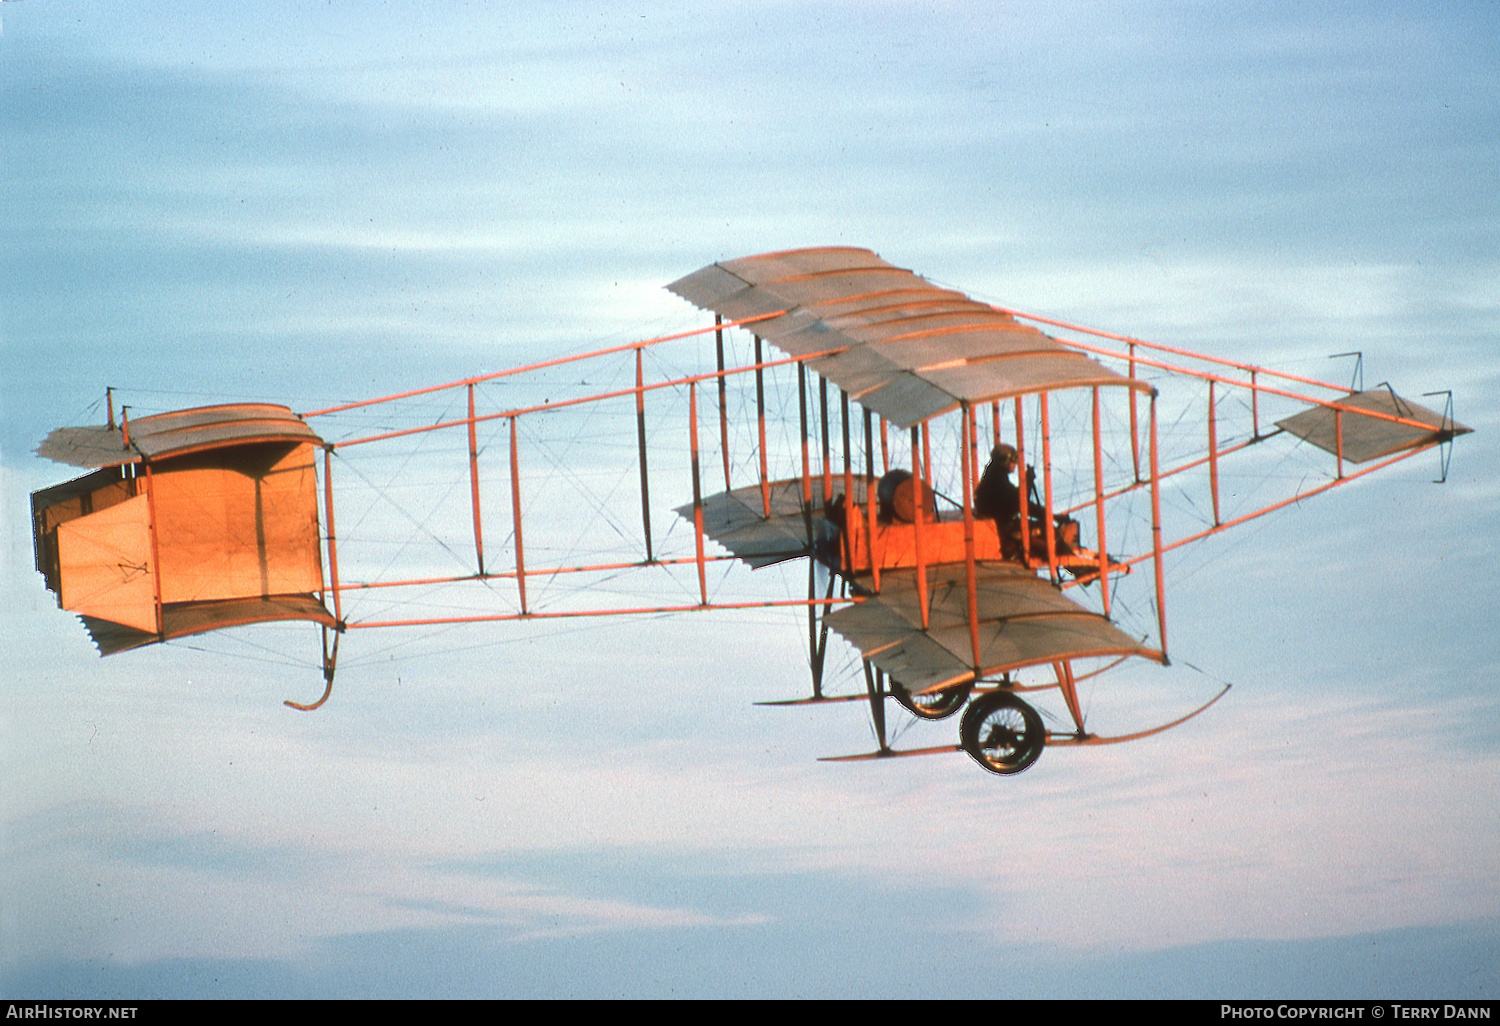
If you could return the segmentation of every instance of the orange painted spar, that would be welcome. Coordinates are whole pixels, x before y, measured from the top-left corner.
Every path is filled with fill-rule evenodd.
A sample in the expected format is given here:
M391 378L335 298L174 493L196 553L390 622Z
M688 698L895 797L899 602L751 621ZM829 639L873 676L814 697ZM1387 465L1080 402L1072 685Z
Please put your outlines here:
M1259 419L1259 390L1256 383L1258 370L1254 369L1250 371L1252 411L1252 437L1260 438Z
M703 605L707 605L705 554L704 549L703 509L701 489L696 394L696 383L689 383L689 402L691 465L693 492L693 516L697 571L700 588L700 596Z
M1208 418L1207 422L1208 438L1208 460L1213 513L1215 525L1221 520L1218 463L1218 456L1215 397L1215 382L1208 381Z
M523 613L527 610L527 602L523 548L521 502L519 492L518 443L516 418L512 417L510 421L510 460L513 527L515 542L515 573L518 589L520 606Z
M1138 397L1135 388L1130 388L1129 393L1129 418L1132 458L1133 475L1136 482L1140 482L1140 457L1138 431ZM1130 342L1129 350L1128 377L1133 380L1137 377L1136 371L1135 342Z
M467 387L468 397L468 434L470 462L469 466L471 490L473 529L478 570L481 576L484 572L484 562L478 466L478 453L476 427L475 394L475 386L471 384Z
M802 494L802 502L804 510L811 509L810 461L808 416L806 392L806 371L805 364L798 364L799 422L801 438Z
M912 468L919 473L913 473L913 532L916 568L916 578L922 630L926 631L929 627L928 584L923 542L924 529L930 492L924 489L925 470L922 470L919 458L919 430L914 425L910 430ZM925 420L921 427L927 427Z
M301 414L303 418L330 414L479 383L565 364L632 350L706 333L714 328L699 328L593 351L561 357L447 383L421 388L377 398L349 403ZM738 321L725 323L719 327L733 327L752 323L779 316L788 312L784 310L752 316Z
M650 519L649 484L649 475L647 453L647 437L645 420L643 350L637 349L635 356L635 370L636 392L635 400L638 450L638 466L642 515L643 536L647 560L652 561L654 557Z
M502 580L517 577L516 571L489 571L482 574L453 575L374 582L347 582L339 585L339 590L356 591L492 580ZM651 567L693 564L697 562L696 557L679 557L668 559L655 559L546 568L534 568L525 572L530 577L550 577L576 573L600 572ZM733 561L739 558L731 554L705 556L706 562Z
M832 500L831 459L831 445L828 400L828 379L820 376L819 381L820 413L822 429L822 445L821 449L822 465L823 507L825 511Z
M1022 397L1017 396L1014 401L1015 408L1018 491L1019 495L1019 514L1022 533L1021 557L1023 564L1029 568L1032 566L1031 559L1028 527L1030 518L1029 493L1027 478L1027 470Z
M1160 473L1163 480L1203 465L1209 462L1208 456L1204 456ZM1142 487L1149 486L1150 479L1135 482L1105 494L1106 501L1115 499ZM1232 454L1257 443L1260 438L1250 438L1243 442L1219 450L1220 457ZM1064 514L1072 515L1093 505L1093 500L1060 511Z
M1149 451L1152 512L1153 562L1158 615L1159 639L1164 662L1166 650L1163 555L1159 462L1158 447L1158 423L1155 391L1151 395L1149 416L1150 424L1150 442Z
M1342 409L1335 409L1335 420L1337 475L1340 479L1344 476L1343 467L1343 434L1342 423L1343 413Z
M1055 525L1053 510L1054 504L1050 440L1049 393L1044 391L1040 395L1040 411L1042 438L1044 489L1044 506L1043 525ZM1050 580L1055 584L1060 580L1056 533L1052 526L1043 530L1046 538L1049 573ZM1134 404L1134 390L1130 393ZM1102 542L1100 546L1101 552L1103 548Z
M982 675L983 671L979 639L976 574L973 498L973 468L976 461L973 446L974 426L970 408L966 402L962 406L962 456L961 461L966 597L971 646L972 662L976 678Z
M724 335L721 315L715 313L716 347L718 382L719 416L721 440L721 449L725 491L731 491L730 458L727 395L727 381L725 373L724 344Z
M403 626L428 626L507 621L580 618L638 614L661 614L710 610L725 610L814 606L827 604L828 600L820 598L729 603L687 604L651 607L628 607L594 610L492 614L482 614L470 616L354 622L345 625L350 629L370 629ZM836 601L855 603L862 601L857 595Z
M476 418L476 423L515 417L526 414L558 409L706 381L720 377L716 371L702 374L586 396L487 414ZM468 419L459 419L328 444L343 448L466 425ZM727 370L726 374L746 373L760 367L776 367L795 363L800 365L808 361L842 352L842 349L833 349ZM437 388L458 387L466 382L455 382ZM395 396L388 399L399 399L407 396Z
M850 431L850 401L847 391L841 390L841 399L844 453L844 513L846 525L859 515L854 500L852 454ZM854 550L851 530L846 529L841 532L845 553L846 565L852 565L857 556Z
M1255 365L1225 359L1105 331L1015 310L993 307L997 311L1028 320L1119 342L1127 343L1133 350L1135 346L1186 357L1247 372L1253 375L1264 373L1283 379L1343 392L1348 390L1319 380L1277 371ZM1144 362L1168 369L1173 369L1145 358ZM1096 350L1111 355L1120 356L1114 350ZM1175 368L1185 373L1194 374L1201 373Z
M1442 443L1433 442L1401 452L1379 463L1339 478L1271 505L1166 545L1162 546L1161 551L1167 552L1207 537L1334 488L1426 451ZM1147 554L1111 564L1118 567L1133 566L1153 554ZM1159 531L1159 527L1154 526L1154 531Z
M1143 357L1135 357L1134 361L1165 371L1240 388L1250 389L1257 402L1259 391L1333 410L1349 412L1427 431L1431 430L1432 425L1395 415L1348 405L1332 400L1316 398L1300 393L1255 383L1255 374L1266 374L1331 390L1346 395L1349 391L1343 387L1249 365L1242 365L1164 346L1153 346L1161 349L1244 370L1252 374L1252 380L1248 382ZM1059 340L1071 348L1116 359L1128 359L1118 351L1073 340ZM1119 336L1018 313L1016 315L1092 334L1148 346L1152 344Z
M1103 466L1101 427L1100 391L1096 385L1092 390L1092 423L1097 547L1099 555L1099 579L1101 590L1101 602L1104 615L1108 618L1111 608L1110 571L1106 534L1106 521L1104 511Z
M879 562L875 557L874 542L876 532L878 489L872 486L875 482L867 478L866 489L866 503L865 508L867 533L866 538L866 554L871 568L873 592L879 595L881 588L881 570ZM853 526L859 522L851 518L848 522ZM851 552L855 549L851 538Z
M757 406L758 436L759 447L758 454L760 485L763 512L763 516L769 519L770 514L767 439L762 348L762 339L757 334L754 338L755 368L755 382Z

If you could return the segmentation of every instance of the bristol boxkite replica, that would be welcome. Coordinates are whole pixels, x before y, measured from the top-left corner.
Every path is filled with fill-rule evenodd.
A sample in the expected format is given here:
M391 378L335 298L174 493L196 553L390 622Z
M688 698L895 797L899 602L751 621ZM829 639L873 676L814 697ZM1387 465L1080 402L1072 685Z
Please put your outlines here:
M37 452L91 473L32 495L37 565L62 607L80 615L102 653L269 622L308 621L321 629L324 690L314 709L330 695L341 637L369 629L762 608L805 609L811 692L797 704L868 701L876 749L855 759L964 750L988 771L1010 775L1031 766L1046 745L1097 745L1147 736L1192 718L1224 693L1158 725L1108 736L1090 731L1078 686L1124 664L1168 662L1166 557L1177 549L1437 447L1468 431L1452 417L1399 397L1389 386L1346 388L1003 309L940 287L863 249L837 247L774 253L712 264L668 287L715 319L699 328L374 399L296 413L284 405L242 403L133 416L110 396L103 426L56 429ZM961 714L958 744L896 749L887 732L888 698L919 721ZM734 563L785 568L806 561L806 594L725 596ZM864 687L851 694L826 689L830 631L855 651ZM664 481L686 501L653 528L653 493ZM602 444L576 449L562 441L566 424L589 424ZM1031 693L1053 693L1064 710L1048 728ZM1312 456L1322 469L1285 472L1285 461Z

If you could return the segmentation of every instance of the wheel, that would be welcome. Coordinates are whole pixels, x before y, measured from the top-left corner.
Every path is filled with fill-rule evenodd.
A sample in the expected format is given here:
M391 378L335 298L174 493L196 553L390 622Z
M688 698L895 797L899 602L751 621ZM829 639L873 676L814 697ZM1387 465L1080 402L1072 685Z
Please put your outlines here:
M917 695L910 693L898 681L890 680L890 689L893 696L901 706L919 718L933 720L943 719L957 712L967 700L972 690L972 682L967 682L932 693Z
M1045 742L1045 730L1037 711L1012 693L998 690L982 697L970 704L961 721L960 736L962 748L987 771L1006 775L1020 773L1033 764L1040 755Z

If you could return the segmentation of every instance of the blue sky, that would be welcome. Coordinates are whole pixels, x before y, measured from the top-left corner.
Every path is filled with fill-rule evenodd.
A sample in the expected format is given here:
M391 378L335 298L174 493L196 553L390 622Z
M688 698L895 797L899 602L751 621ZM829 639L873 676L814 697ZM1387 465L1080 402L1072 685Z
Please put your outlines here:
M362 5L25 3L0 6L0 317L5 605L0 712L0 991L31 996L952 995L1493 997L1500 985L1496 543L1497 89L1492 67L1500 20L1489 5L1089 4ZM30 454L51 426L91 421L106 385L148 410L254 397L310 409L703 323L661 286L714 260L805 245L859 245L980 299L1300 373L1341 378L1328 354L1363 349L1367 381L1391 380L1405 395L1451 388L1465 424L1447 485L1435 488L1436 456L1313 500L1172 565L1172 675L1143 689L1236 683L1229 698L1191 726L1133 746L1049 753L1021 778L995 780L957 757L835 767L814 760L869 744L856 709L792 711L751 706L805 687L797 621L772 615L475 632L350 659L330 707L306 717L279 704L317 690L316 673L179 644L102 659L33 573L26 495L70 475Z

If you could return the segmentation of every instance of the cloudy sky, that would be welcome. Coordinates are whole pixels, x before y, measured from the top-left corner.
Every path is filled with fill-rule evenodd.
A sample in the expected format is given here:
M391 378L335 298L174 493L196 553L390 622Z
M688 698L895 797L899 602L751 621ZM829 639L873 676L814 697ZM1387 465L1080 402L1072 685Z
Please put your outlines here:
M31 0L0 5L0 319L4 583L0 767L0 991L31 996L1487 996L1500 991L1500 732L1497 722L1497 305L1498 14L1490 4L828 3L648 4L133 4ZM1331 354L1361 349L1366 377L1413 395L1451 388L1466 437L1441 488L1435 454L1304 504L1171 563L1172 688L1237 687L1190 726L1135 745L1051 752L1014 780L986 776L960 756L848 766L815 761L871 744L857 707L797 711L753 706L805 687L805 638L794 615L683 616L634 625L487 628L351 654L329 707L307 716L280 705L318 692L318 674L224 645L170 645L103 659L33 572L27 494L72 475L31 455L48 428L96 420L107 385L143 412L252 398L311 409L703 323L661 286L714 260L807 245L857 245L987 301L1324 378L1350 374ZM1099 702L1161 695L1156 677Z

